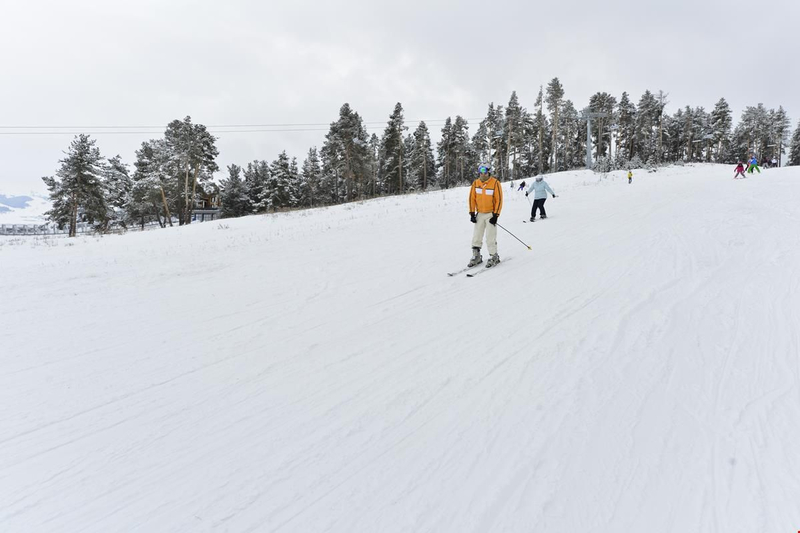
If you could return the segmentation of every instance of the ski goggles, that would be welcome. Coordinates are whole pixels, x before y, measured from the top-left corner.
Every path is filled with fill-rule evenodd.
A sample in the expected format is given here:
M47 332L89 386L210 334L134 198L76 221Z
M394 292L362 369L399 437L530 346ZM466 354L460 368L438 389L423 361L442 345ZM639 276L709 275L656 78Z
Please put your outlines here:
M488 166L482 165L481 165L478 170L479 170L479 173L483 174L487 174L489 171L490 170Z

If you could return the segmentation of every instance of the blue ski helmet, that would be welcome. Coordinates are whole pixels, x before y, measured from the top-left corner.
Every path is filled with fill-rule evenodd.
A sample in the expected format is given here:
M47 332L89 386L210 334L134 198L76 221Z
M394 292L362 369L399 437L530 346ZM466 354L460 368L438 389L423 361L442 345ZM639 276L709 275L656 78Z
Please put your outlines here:
M478 168L479 173L484 174L488 174L491 170L491 169L488 163L481 163Z

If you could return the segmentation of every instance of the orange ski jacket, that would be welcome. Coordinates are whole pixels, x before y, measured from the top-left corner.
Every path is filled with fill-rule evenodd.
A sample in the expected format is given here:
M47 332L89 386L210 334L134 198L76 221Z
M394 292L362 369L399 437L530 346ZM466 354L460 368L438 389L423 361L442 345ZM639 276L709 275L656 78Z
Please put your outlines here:
M470 212L487 213L493 213L500 214L503 206L503 194L500 182L494 177L490 177L486 182L478 178L472 183L469 195L469 204Z

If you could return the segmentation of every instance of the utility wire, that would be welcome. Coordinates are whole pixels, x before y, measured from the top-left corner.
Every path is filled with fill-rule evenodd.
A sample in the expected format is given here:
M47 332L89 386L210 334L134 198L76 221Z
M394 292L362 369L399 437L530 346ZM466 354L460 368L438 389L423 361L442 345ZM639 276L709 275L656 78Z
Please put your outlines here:
M94 134L140 134L163 133L162 126L148 126L144 125L132 126L115 125L111 126L32 126L28 125L18 126L6 126L0 125L0 130L70 130L68 131L0 131L0 135L25 135L90 133ZM321 131L326 131L331 123L290 123L268 124L230 124L208 125L209 131L213 128L219 133L233 133L242 132L246 133L261 132ZM419 120L404 120L405 124L417 124L421 122L432 123L443 123L447 119L423 119ZM387 121L370 121L362 123L370 126L366 129L374 129L379 125L385 125ZM135 130L133 131L97 131L99 130ZM326 128L306 128L311 126L326 126ZM252 129L218 129L220 128L256 128ZM482 120L482 118L468 118L464 120ZM148 131L157 127L158 131Z

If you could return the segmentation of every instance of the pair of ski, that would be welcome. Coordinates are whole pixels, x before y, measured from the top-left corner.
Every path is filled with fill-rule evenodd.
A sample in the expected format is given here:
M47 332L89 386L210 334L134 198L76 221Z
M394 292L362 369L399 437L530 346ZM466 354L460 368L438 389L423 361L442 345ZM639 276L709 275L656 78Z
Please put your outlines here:
M499 265L511 259L506 258L492 267L487 268L481 263L472 267L466 267L460 270L454 272L450 272L446 275L453 277L466 272L466 277L475 277L481 274L491 270L495 270Z

